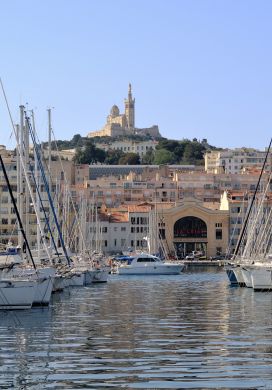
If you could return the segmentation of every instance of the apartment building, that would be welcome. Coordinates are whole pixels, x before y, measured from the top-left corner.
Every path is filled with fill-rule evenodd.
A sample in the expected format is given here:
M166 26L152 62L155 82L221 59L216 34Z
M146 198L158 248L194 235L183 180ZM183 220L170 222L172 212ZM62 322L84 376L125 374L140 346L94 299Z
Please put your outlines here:
M219 174L223 173L230 174L237 174L241 173L244 169L253 168L261 168L263 164L266 157L267 151L261 151L251 148L237 148L235 149L227 149L219 151L210 151L206 152L204 156L205 164L205 171L208 173ZM266 167L267 170L271 170L271 160L272 154L269 152Z
M116 141L108 143L96 143L96 147L97 147L104 150L104 151L115 150L119 150L125 153L135 153L139 155L141 159L145 154L155 150L156 146L158 143L158 141L152 140L142 141L124 140L122 141Z

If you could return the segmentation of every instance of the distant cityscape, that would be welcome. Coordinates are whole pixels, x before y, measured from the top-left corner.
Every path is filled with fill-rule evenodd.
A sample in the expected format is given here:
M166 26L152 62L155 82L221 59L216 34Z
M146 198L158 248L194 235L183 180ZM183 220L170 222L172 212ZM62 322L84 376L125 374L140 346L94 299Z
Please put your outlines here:
M125 100L125 114L120 114L118 106L114 105L102 130L89 133L86 138L76 134L71 141L53 141L41 144L41 151L60 224L66 232L73 228L73 221L77 214L85 215L85 219L81 221L85 239L91 251L98 245L103 252L109 255L125 252L130 249L143 250L147 248L147 236L152 243L151 248L155 253L159 241L169 257L177 257L181 259L195 251L202 253L205 258L221 256L234 251L249 204L255 191L261 169L264 169L259 188L263 188L269 179L271 168L271 152L257 150L249 148L219 149L209 145L207 139L199 140L169 140L162 137L157 126L141 129L135 127L135 100L132 96L131 84L129 85L128 96ZM29 223L28 233L31 245L34 249L38 246L37 217L25 190L18 192L19 185L23 185L19 168L18 150L7 150L3 144L0 149L16 198L20 200L23 221ZM14 210L2 171L0 177L0 243L4 246L11 242L20 244L18 226ZM75 230L73 240L69 239L69 233L63 233L68 246L75 251L80 246L79 231ZM34 165L35 149L30 145L26 154L29 158L28 165ZM46 185L41 183L41 198L46 200ZM265 201L266 207L270 210L272 197L268 196ZM45 201L44 211L49 213L49 201ZM33 193L36 193L35 184L32 178ZM45 223L46 219L45 214L44 229L48 233ZM27 134L24 143L28 145Z

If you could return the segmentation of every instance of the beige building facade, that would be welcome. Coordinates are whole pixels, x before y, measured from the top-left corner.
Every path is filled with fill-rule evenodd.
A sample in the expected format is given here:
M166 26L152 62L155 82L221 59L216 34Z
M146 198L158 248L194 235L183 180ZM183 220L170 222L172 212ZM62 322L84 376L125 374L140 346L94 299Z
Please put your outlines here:
M152 140L142 141L124 140L122 141L116 141L109 143L96 143L96 147L101 149L105 151L112 150L119 150L125 153L135 153L139 155L141 159L143 156L151 151L155 151L156 146L158 143L158 141Z
M162 238L164 236L165 244L171 254L176 254L178 258L183 258L193 252L199 252L202 256L211 257L225 254L227 250L229 241L229 212L225 210L212 209L208 207L202 202L193 199L189 199L172 207L159 212L159 228Z
M206 258L223 255L227 252L229 241L229 214L228 210L213 209L201 202L192 199L180 203L176 205L172 203L160 203L156 204L147 202L140 205L122 206L113 209L103 207L100 214L103 231L103 239L102 246L103 250L109 254L124 252L130 249L141 250L145 251L149 248L147 243L149 240L152 254L162 250L167 256L182 259L196 251Z
M237 148L235 149L227 149L219 151L210 151L206 152L204 156L205 164L205 171L208 173L218 174L222 173L231 174L238 174L247 169L252 168L261 168L264 162L267 152L265 151L261 151L251 148ZM268 157L266 165L266 169L271 169L271 160L272 156L271 151L268 155Z

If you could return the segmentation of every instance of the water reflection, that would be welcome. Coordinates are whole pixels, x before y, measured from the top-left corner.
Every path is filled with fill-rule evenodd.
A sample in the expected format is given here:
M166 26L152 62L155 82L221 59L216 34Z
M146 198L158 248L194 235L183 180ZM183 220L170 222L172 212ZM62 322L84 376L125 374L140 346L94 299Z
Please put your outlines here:
M219 269L201 269L197 268L178 276L122 277L114 275L106 285L71 290L54 296L52 304L49 308L20 312L0 312L0 387L4 389L77 389L81 388L96 389L100 388L185 389L235 389L272 388L272 373L269 368L272 362L271 321L272 293L255 293L252 289L230 288L224 272Z

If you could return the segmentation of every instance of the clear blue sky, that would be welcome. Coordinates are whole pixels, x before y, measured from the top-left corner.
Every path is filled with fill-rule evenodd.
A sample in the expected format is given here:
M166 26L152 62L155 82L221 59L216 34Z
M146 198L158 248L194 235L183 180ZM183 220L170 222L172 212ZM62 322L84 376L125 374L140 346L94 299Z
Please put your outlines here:
M0 72L15 122L19 121L18 105L28 103L29 109L35 109L38 133L43 140L46 136L47 107L55 107L52 115L54 132L57 139L71 139L74 134L79 133L84 136L90 131L98 130L103 126L112 104L117 104L123 113L123 100L127 94L128 83L131 82L136 103L136 127L147 127L157 123L163 136L175 139L190 138L207 138L210 144L222 147L240 147L245 146L263 149L268 145L272 132L272 1L230 0L115 0L62 0L32 1L10 0L1 2L1 16L0 31L1 37ZM2 95L0 99L0 144L12 145L9 139L11 128Z

